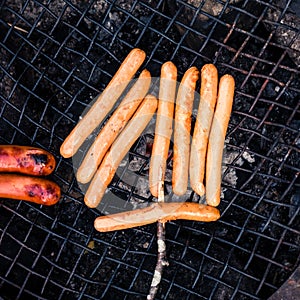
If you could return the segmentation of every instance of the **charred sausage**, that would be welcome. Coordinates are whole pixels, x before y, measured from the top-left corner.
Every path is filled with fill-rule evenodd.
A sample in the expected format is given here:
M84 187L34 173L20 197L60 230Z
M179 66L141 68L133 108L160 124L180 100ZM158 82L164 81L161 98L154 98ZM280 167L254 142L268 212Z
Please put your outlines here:
M45 176L50 174L55 170L56 162L54 156L50 153L45 150L38 148L29 146L9 145L0 145L0 172L14 172L26 174L36 176Z
M58 202L60 198L61 194L60 187L55 183L47 179L38 177L34 177L26 175L12 174L2 173L0 176L0 198L6 198L18 200L23 200L36 203L37 204L52 205Z

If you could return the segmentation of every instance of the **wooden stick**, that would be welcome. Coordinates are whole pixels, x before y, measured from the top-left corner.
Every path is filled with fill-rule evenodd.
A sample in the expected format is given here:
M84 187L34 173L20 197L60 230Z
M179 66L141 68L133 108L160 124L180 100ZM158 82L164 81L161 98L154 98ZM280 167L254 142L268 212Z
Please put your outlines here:
M157 293L162 276L164 267L169 265L167 259L165 237L165 223L167 222L162 221L158 221L157 224L157 234L158 254L157 263L155 269L152 280L149 293L147 297L147 300L154 300ZM160 168L160 179L158 185L158 202L163 203L164 201L164 191L163 170L164 169Z

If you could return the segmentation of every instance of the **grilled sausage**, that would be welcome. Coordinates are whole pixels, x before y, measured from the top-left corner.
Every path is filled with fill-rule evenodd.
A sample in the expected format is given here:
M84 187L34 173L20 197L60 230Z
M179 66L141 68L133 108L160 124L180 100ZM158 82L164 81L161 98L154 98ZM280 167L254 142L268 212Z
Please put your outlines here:
M142 49L134 48L128 55L123 62L118 70L102 93L101 93L92 106L67 137L61 146L60 151L61 155L66 158L72 157L77 152L79 148L85 140L92 132L103 120L105 117L113 107L115 103L122 93L134 75L145 59L145 53Z
M147 207L135 210L109 215L97 217L94 222L94 226L97 231L104 232L126 229L149 224L159 221L164 223L170 221L179 219L197 221L206 222L217 221L220 217L220 213L217 208L206 205L188 202L179 203L181 202L171 203L154 203Z
M121 161L141 134L149 122L157 108L157 99L151 95L147 95L129 122L114 142L102 161L90 184L85 195L84 201L87 206L93 208L97 207L103 196L107 187L111 181Z
M166 169L166 165L172 132L172 128L174 109L174 105L176 90L177 67L170 61L163 64L161 68L161 73L159 93L159 99L154 139L149 170L149 186L151 194L155 197L158 197L158 185L161 175L162 175L164 179Z
M82 183L86 183L91 180L98 167L107 151L117 136L125 126L128 121L142 101L146 94L150 86L151 78L149 71L143 69L138 79L126 95L111 117L100 132L86 154L82 163L77 172L77 180Z
M208 205L215 206L219 205L220 201L221 185L222 163L222 158L225 138L232 109L234 94L234 88L235 84L234 79L231 75L223 75L220 80L219 85L217 102L210 133L209 136L206 167L206 200Z
M192 139L189 170L190 174L190 183L193 190L202 197L206 191L203 183L205 171L205 164L209 134L213 117L217 97L218 83L218 73L216 67L211 64L207 64L202 67L201 72L200 102L198 108L197 116Z
M61 195L60 188L57 184L47 179L25 175L13 174L2 173L0 176L0 198L6 198L18 200L23 200L36 203L36 204L51 205L56 204L59 200Z
M50 174L55 170L56 162L54 156L45 150L38 148L29 146L9 145L0 145L0 172L16 172L36 176L45 176Z
M183 195L187 191L189 170L190 148L191 120L193 106L195 87L200 74L196 67L192 67L186 71L180 83L177 95L175 113L174 136L173 168L172 179L172 184L173 192L177 195Z

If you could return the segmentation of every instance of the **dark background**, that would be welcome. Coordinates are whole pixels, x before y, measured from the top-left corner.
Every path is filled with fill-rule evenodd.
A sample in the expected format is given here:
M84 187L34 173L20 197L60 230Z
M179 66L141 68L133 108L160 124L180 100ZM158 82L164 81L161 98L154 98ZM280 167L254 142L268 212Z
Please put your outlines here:
M187 68L195 64L199 69L206 63L215 63L220 76L228 72L236 78L235 101L227 135L225 170L223 181L224 195L220 207L222 215L218 222L206 224L184 221L171 222L166 226L167 252L170 265L165 270L156 299L266 299L275 292L299 265L300 243L299 213L300 207L299 174L299 101L300 97L299 62L299 7L296 1L114 1L62 1L0 1L0 140L2 144L34 145L46 149L56 156L57 167L51 178L61 186L63 194L60 202L52 207L42 207L22 201L0 199L0 295L6 299L146 299L156 262L156 224L134 229L108 233L95 232L92 221L101 213L87 208L83 203L83 194L76 181L71 159L63 159L59 154L59 147L93 98L102 91L132 47L141 47L148 55L142 68L148 68L154 77L158 76L162 62L172 60L178 68L180 79ZM124 201L124 209L130 209L137 203L153 200L148 193L139 194L137 178L146 177L149 154L145 150L153 137L150 133L141 137L132 149L123 173L136 176L133 186L124 183L121 176L115 179L111 187L114 193ZM134 159L143 161L140 169L132 171L129 166ZM190 192L190 200L197 200L197 196ZM110 210L108 198L105 209ZM172 162L170 153L169 168Z

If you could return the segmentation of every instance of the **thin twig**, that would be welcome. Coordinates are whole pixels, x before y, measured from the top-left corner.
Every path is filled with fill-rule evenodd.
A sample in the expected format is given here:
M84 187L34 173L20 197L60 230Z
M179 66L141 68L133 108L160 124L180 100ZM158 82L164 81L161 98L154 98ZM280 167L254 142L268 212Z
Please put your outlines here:
M28 31L18 26L16 26L11 23L7 22L7 25L14 28L15 29L22 32L27 33L28 33Z
M148 296L147 295L147 300L154 300L158 290L161 280L164 267L169 265L167 259L166 251L165 234L165 222L158 221L157 224L157 234L158 254L157 263L155 269ZM159 183L158 194L158 202L164 202L164 183L162 178L163 178L162 174L161 174Z
M166 256L165 232L165 223L158 221L157 224L157 233L158 255L157 262L152 281L149 293L147 297L147 300L154 300L158 290L161 280L164 267L169 265Z

